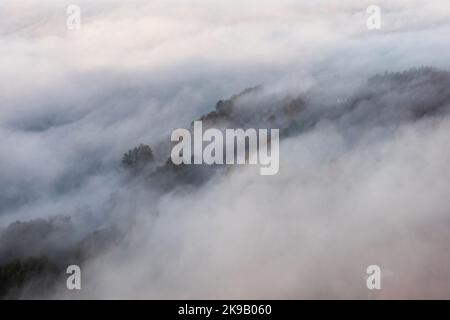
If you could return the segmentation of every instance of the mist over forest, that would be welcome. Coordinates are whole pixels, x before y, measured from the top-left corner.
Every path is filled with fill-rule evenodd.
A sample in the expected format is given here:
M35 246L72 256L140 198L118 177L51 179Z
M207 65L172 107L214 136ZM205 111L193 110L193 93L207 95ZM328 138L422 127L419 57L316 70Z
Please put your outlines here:
M373 3L364 0L324 1L274 1L132 0L59 1L5 0L0 15L0 181L0 299L367 299L366 266L381 265L384 285L374 298L450 298L450 201L450 43L450 7L445 0L379 0L383 22L380 30L366 29L367 7ZM257 165L174 165L170 160L172 130L191 127L196 119L209 128L263 128L280 130L279 173L273 176L261 176ZM82 271L82 290L66 290L66 267L78 264ZM73 3L83 10L80 30L66 29L66 8Z

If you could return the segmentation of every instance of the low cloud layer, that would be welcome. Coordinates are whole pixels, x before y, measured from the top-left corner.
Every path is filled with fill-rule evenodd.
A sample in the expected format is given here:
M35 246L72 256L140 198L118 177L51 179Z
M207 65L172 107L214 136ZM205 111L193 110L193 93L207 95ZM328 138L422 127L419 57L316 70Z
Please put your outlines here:
M46 256L61 268L67 263L82 263L83 291L72 293L57 285L20 292L18 296L109 298L366 298L365 269L369 264L379 264L386 273L378 298L448 298L450 294L448 244L450 155L446 147L450 132L449 52L450 10L444 1L379 1L383 23L381 31L366 30L366 10L371 1L263 1L243 3L235 1L77 1L83 13L81 30L66 30L66 8L72 1L6 1L0 15L0 43L2 48L0 70L0 146L3 151L0 160L0 263L5 264L20 258ZM253 166L240 166L218 170L200 169L174 174L164 164L167 159L171 130L184 127L213 110L218 99L226 99L256 85L262 86L233 100L233 113L225 122L227 126L281 127L280 174L262 178ZM137 175L129 173L120 163L123 153L141 143L151 145L156 163Z

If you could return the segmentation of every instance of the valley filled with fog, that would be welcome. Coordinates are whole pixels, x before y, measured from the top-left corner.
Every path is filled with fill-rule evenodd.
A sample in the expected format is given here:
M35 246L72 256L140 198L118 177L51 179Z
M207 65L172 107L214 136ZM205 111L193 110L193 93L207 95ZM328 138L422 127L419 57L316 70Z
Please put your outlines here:
M319 1L214 1L190 0L76 1L82 12L81 29L68 31L66 24L68 1L5 0L0 13L0 289L0 298L274 299L311 298L367 299L366 266L379 264L383 271L383 287L373 298L450 298L450 147L450 7L446 0L378 0L382 13L381 30L366 29L369 0ZM280 130L279 172L273 176L262 176L254 165L176 166L170 162L171 132L178 128L189 128L199 119L210 128L275 128ZM66 267L75 264L82 268L82 290L66 290Z

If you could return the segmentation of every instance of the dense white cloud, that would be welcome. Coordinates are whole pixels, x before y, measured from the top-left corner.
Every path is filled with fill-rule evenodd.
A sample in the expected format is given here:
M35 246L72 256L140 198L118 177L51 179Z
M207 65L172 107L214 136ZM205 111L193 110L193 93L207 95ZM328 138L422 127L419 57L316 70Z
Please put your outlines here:
M0 147L3 151L0 160L0 225L6 227L10 222L64 214L75 217L81 212L93 215L91 229L110 223L121 225L129 234L120 248L88 262L86 278L94 284L83 292L89 297L200 297L204 298L363 297L367 294L362 280L366 264L378 263L391 269L395 276L383 295L387 296L449 296L449 286L438 281L447 275L441 244L447 240L445 229L449 208L445 203L448 187L448 152L444 151L450 130L448 120L401 123L400 116L389 126L369 130L365 140L349 145L366 124L356 125L356 133L338 126L352 128L358 117L336 124L325 122L308 134L291 137L282 143L280 175L263 179L247 168L238 168L228 175L214 177L207 185L185 195L170 193L156 199L139 186L125 190L119 164L122 153L143 141L155 147L169 139L172 128L187 127L192 120L211 110L215 102L255 85L265 85L265 94L282 97L309 94L325 104L351 94L371 75L426 65L449 69L450 7L445 0L379 0L376 4L382 8L382 30L369 32L366 27L366 9L374 1L203 1L199 0L167 1L51 1L3 0L0 19ZM82 27L75 31L66 30L66 7L77 3L82 9ZM120 193L121 204L110 205L112 194ZM380 117L392 115L390 108ZM250 103L257 114L257 103Z

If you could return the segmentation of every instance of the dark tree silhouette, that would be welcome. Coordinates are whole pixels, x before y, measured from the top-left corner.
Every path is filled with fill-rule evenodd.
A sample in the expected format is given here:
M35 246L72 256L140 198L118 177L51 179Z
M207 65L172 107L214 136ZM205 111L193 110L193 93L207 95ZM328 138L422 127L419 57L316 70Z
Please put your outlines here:
M135 169L141 169L145 167L149 163L153 161L153 153L151 149L148 145L140 144L139 146L129 151L123 155L122 161L122 165L128 168Z

